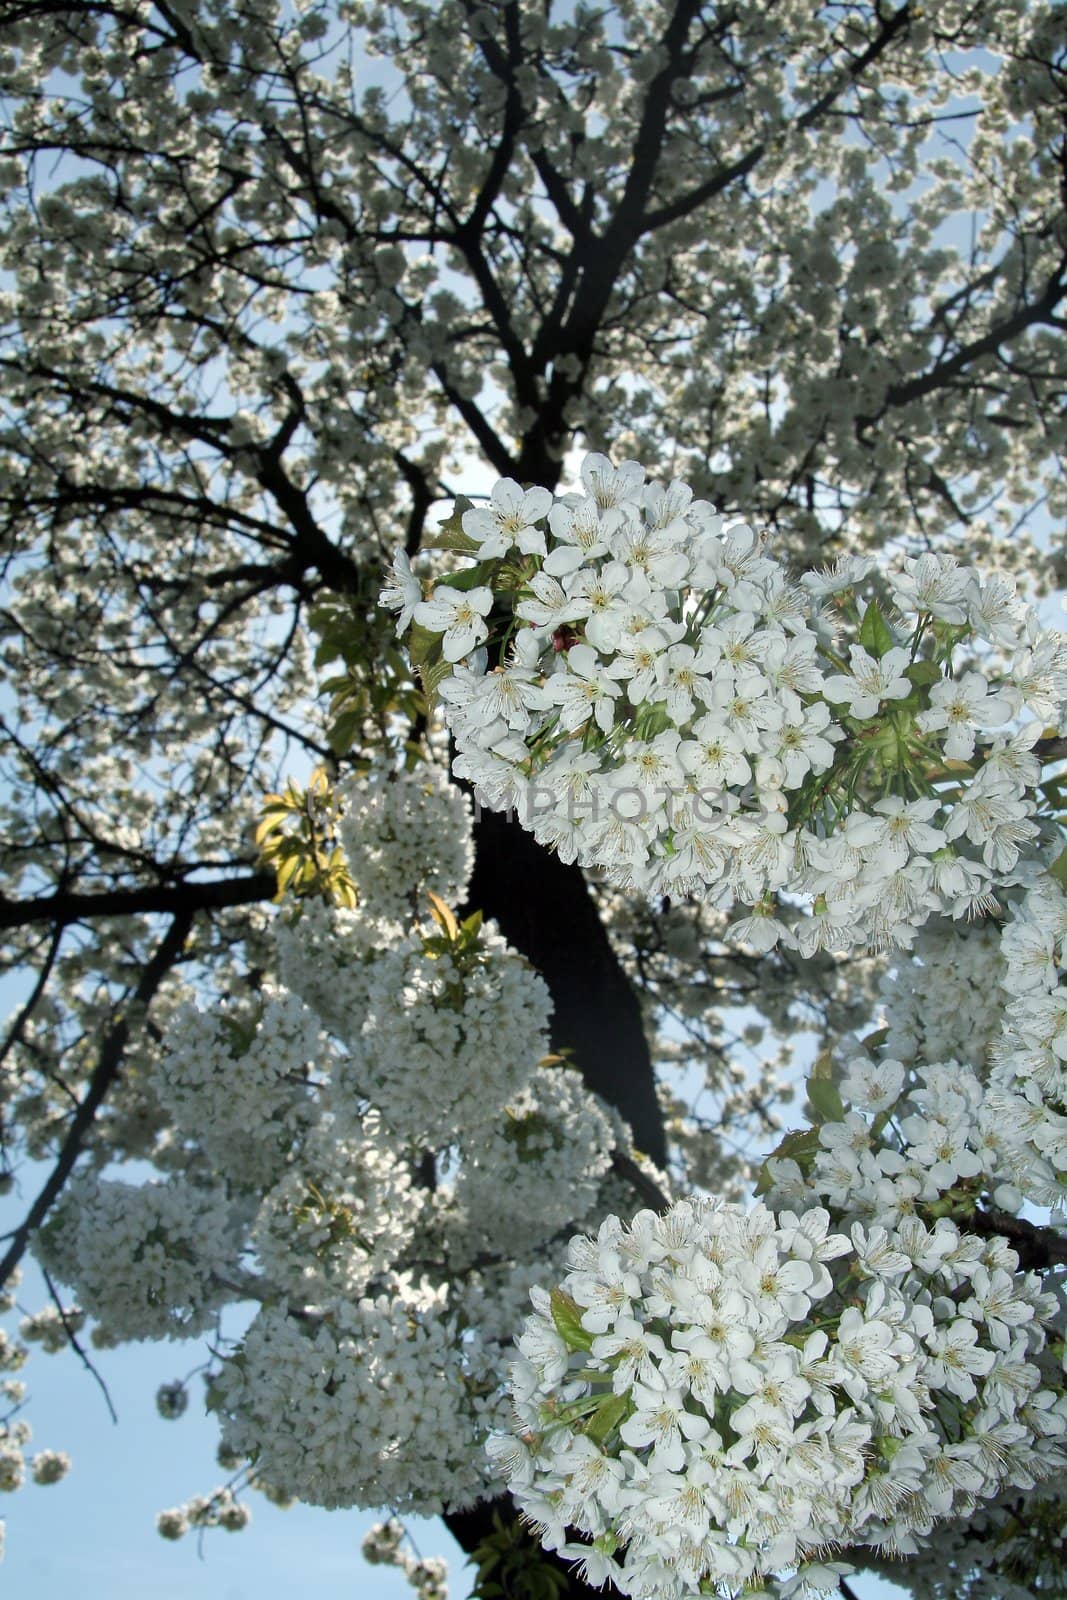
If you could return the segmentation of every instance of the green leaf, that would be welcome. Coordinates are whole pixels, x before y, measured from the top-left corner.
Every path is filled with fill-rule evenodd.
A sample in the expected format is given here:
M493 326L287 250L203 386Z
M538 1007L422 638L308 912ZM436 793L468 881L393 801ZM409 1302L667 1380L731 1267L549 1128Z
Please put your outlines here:
M914 685L918 687L928 686L938 681L942 676L940 668L932 661L920 660L912 663L904 669L904 676Z
M844 1106L833 1079L832 1059L829 1051L824 1051L817 1057L806 1083L808 1098L821 1119L830 1122L842 1120L845 1114Z
M437 580L437 586L465 592L481 586L495 587L492 579L498 563L494 561L485 561L470 568L444 574Z
M819 1126L795 1130L788 1133L767 1159L793 1159L803 1169L810 1165L821 1146L819 1140ZM772 1180L765 1162L760 1172L755 1188L757 1196L768 1191L772 1185Z
M346 672L323 680L320 685L321 694L333 696L340 694L347 694L355 688L363 687Z
M580 1321L580 1309L576 1301L562 1289L557 1286L551 1291L550 1298L551 1316L558 1332L570 1350L580 1350L588 1352L591 1348L593 1336L585 1330Z
M364 719L362 713L355 711L348 711L336 718L329 730L328 740L331 751L338 756L346 754L361 731Z
M813 1077L808 1079L807 1086L808 1099L823 1122L841 1122L845 1115L845 1108L836 1085L826 1079L817 1079Z
M872 601L868 604L859 630L858 641L870 654L879 659L895 646L895 638L885 619L881 610L876 601Z
M613 1431L624 1421L633 1408L629 1392L619 1395L612 1395L601 1402L583 1430L586 1435L595 1442L602 1445Z
M442 639L442 634L414 623L404 637L408 655L413 666L419 666L430 663L440 658Z
M439 527L427 541L429 548L451 550L467 554L476 552L479 548L479 544L462 531L462 517L469 510L473 509L472 502L465 496L461 495L456 498L453 512Z

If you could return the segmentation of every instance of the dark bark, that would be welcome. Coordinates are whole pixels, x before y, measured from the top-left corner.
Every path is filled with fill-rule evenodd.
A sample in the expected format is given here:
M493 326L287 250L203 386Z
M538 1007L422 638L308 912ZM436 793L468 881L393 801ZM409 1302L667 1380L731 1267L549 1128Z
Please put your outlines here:
M468 904L495 918L504 937L542 973L553 998L552 1045L555 1050L568 1051L590 1089L615 1106L631 1127L637 1147L661 1166L667 1159L650 1055L637 998L612 948L581 871L542 848L516 820L483 809L475 825L476 857Z
M15 928L48 921L58 928L104 916L121 916L150 913L182 915L262 902L273 898L276 888L274 871L256 871L244 876L205 881L188 880L177 883L123 887L108 890L85 892L59 890L51 894L15 901L0 895L0 928Z
M503 936L539 970L549 986L554 1006L551 1035L554 1049L567 1050L591 1089L615 1106L630 1125L637 1147L659 1164L665 1161L666 1145L647 1040L644 1035L638 1001L611 945L579 867L565 865L506 814L483 811L478 814L475 829L476 857L467 910L478 908L496 920ZM494 1534L496 1515L509 1524L519 1514L508 1496L443 1517L451 1534L468 1555ZM543 1551L539 1558L566 1578L560 1600L591 1600L603 1591L591 1589L567 1563ZM634 1209L657 1202L650 1185L644 1193L635 1184ZM503 1600L512 1599L505 1579Z
M1028 1271L1045 1271L1067 1264L1067 1236L1051 1227L1036 1225L1021 1217L990 1207L974 1211L960 1222L962 1228L988 1238L1004 1238L1018 1255L1021 1267Z

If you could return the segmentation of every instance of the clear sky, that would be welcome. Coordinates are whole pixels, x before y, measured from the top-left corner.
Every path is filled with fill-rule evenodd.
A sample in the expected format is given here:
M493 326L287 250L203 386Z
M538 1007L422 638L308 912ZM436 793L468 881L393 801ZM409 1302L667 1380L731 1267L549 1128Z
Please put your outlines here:
M214 1462L219 1427L203 1410L201 1386L194 1379L189 1409L179 1421L165 1422L157 1414L154 1396L159 1383L187 1374L203 1357L201 1343L197 1342L137 1343L92 1354L120 1418L114 1425L96 1383L70 1351L48 1357L36 1345L21 1373L31 1392L24 1415L35 1430L31 1448L65 1449L73 1459L72 1471L62 1483L45 1488L30 1483L16 1494L0 1496L0 1514L7 1523L6 1550L0 1572L0 1591L27 1600L275 1600L285 1600L306 1590L323 1600L412 1600L413 1592L398 1572L366 1565L359 1551L362 1537L377 1515L363 1512L329 1512L301 1505L283 1513L257 1494L247 1496L253 1521L242 1533L208 1532L199 1547L195 1532L176 1544L164 1541L155 1530L155 1513L218 1487L228 1476ZM409 1522L421 1554L448 1557L452 1600L468 1595L472 1573L463 1570L464 1556L439 1520ZM48 1303L47 1292L31 1266L18 1293L25 1308L35 1310Z

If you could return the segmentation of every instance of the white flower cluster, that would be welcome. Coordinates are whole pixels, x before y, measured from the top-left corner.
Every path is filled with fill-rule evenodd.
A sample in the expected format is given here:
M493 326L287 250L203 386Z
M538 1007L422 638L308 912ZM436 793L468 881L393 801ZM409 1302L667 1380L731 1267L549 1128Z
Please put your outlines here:
M547 1053L550 1000L544 981L488 924L465 950L427 948L425 940L413 935L376 954L366 974L367 1012L348 1056L339 1060L334 1072L334 1106L338 1113L367 1096L380 1111L387 1127L402 1137L423 1138L440 1145L456 1132L487 1122L528 1079L535 1061Z
M480 1446L488 1430L500 1424L505 1413L497 1375L479 1341L465 1342L447 1310L447 1290L396 1282L393 1293L336 1303L330 1315L295 1317L285 1308L263 1308L245 1335L239 1358L225 1364L212 1385L210 1403L222 1418L224 1446L236 1455L256 1457L256 1476L284 1494L327 1507L388 1505L430 1514L474 1503L493 1481Z
M440 768L423 762L414 772L373 770L368 776L348 779L334 791L341 810L340 833L351 876L357 890L361 910L369 917L402 925L423 911L428 891L435 893L448 904L462 904L473 864L469 801Z
M484 1454L485 1432L502 1421L500 1371L532 1283L551 1274L541 1254L605 1207L615 1150L634 1160L627 1131L569 1069L546 1065L550 1001L544 981L476 914L459 923L434 889L429 921L416 921L411 880L394 904L336 910L310 897L278 918L275 932L283 985L257 980L260 992L213 1007L186 1005L171 1018L150 1081L179 1133L161 1152L172 1178L143 1188L83 1178L57 1212L41 1248L103 1340L198 1332L228 1300L257 1298L262 1308L244 1337L220 1350L213 1391L224 1418L226 1457L254 1463L252 1480L263 1492L326 1504L460 1506L495 1488ZM417 847L435 807L453 845L449 882L458 894L469 857L469 811L443 800L439 774L427 780L360 782L349 790L349 816L366 800L378 843L366 858L382 873L395 846L398 891L406 873L427 873ZM162 1415L180 1416L189 1398L182 1383L163 1386L156 1400ZM161 1528L172 1538L202 1521L186 1507L162 1514ZM390 804L414 806L414 817L386 828L376 808L387 790ZM420 1593L440 1589L440 1573L419 1567ZM50 1321L39 1318L42 1341L59 1339ZM268 946L256 956L266 972L275 969Z
M251 1512L247 1505L237 1499L229 1486L222 1486L209 1495L195 1496L181 1506L160 1512L156 1519L157 1532L167 1541L177 1541L193 1528L202 1530L216 1528L231 1532L242 1531L251 1522Z
M605 1107L584 1087L580 1074L570 1068L538 1067L528 1083L479 1134L455 1181L454 1192L473 1254L485 1249L499 1256L525 1255L583 1216L595 1203L602 1176L608 1171L616 1133Z
M916 928L938 909L958 916L986 905L993 876L1009 873L1034 829L1035 727L992 736L1018 715L1055 716L1067 695L1067 638L1046 632L999 575L986 579L948 556L922 555L886 577L893 626L878 603L857 597L874 564L854 556L794 584L747 524L725 521L680 482L649 483L640 464L590 455L581 468L582 490L558 498L502 480L486 507L461 517L470 567L437 584L429 599L400 566L381 599L415 622L418 660L441 656L449 672L437 687L458 749L454 769L493 808L513 807L539 840L622 885L675 896L691 892L756 908L741 936L765 950L780 939L811 951L909 943ZM949 784L944 762L970 761L982 739L978 774ZM974 655L1009 659L998 680L977 669ZM834 626L818 610L827 597L837 603Z
M69 1347L71 1333L76 1337L85 1323L87 1314L78 1306L63 1306L62 1310L56 1305L49 1305L37 1312L22 1319L19 1325L19 1335L29 1343L38 1343L46 1353L55 1354Z
M1047 872L1038 877L1003 933L1002 947L1005 969L1002 983L1009 996L1003 1030L993 1046L994 1065L988 1097L991 1114L998 1119L1014 1143L1027 1152L1025 1193L1040 1204L1062 1205L1067 1187L1067 897L1057 877Z
M189 1393L184 1381L179 1379L160 1385L156 1394L156 1409L161 1418L168 1420L176 1420L187 1411L189 1400Z
M16 1422L12 1424L3 1424L0 1428L0 1492L15 1492L23 1486L25 1475L25 1461L23 1447L30 1437L28 1424Z
M26 1384L12 1375L24 1366L28 1353L27 1347L0 1325L0 1461L0 1494L16 1492L24 1486L28 1466L33 1481L41 1486L59 1482L70 1468L70 1458L63 1453L47 1449L38 1452L27 1462L27 1448L32 1438L32 1426L19 1414L26 1397ZM16 1290L20 1275L17 1266L0 1290L0 1318L15 1310ZM5 1524L0 1518L0 1561L3 1561Z
M367 1011L370 962L375 954L395 933L384 936L381 926L360 911L334 905L316 897L301 899L283 908L274 930L278 974L283 987L301 998L331 1034L347 1042L358 1033Z
M907 1067L890 1057L857 1056L848 1062L839 1090L849 1108L817 1128L817 1143L799 1160L789 1155L773 1156L765 1163L771 1204L809 1204L822 1199L841 1215L890 1227L960 1188L975 1196L983 1190L995 1195L1004 1209L1016 1209L1021 1202L1013 1188L1024 1161L998 1115L990 1107L980 1079L970 1068L954 1060Z
M296 996L266 983L259 993L207 1011L190 1002L178 1012L168 1032L166 1053L153 1076L153 1091L181 1134L197 1142L219 1170L234 1182L257 1188L280 1171L308 1113L307 1075L328 1072L332 1051L318 1017Z
M216 1308L234 1296L228 1284L237 1271L240 1242L239 1219L221 1187L204 1187L183 1178L137 1185L84 1175L71 1182L37 1239L37 1254L61 1280L76 1285L83 1309L97 1320L93 1341L102 1345L125 1340L193 1336L211 1325Z
M364 1537L361 1543L361 1553L369 1565L399 1565L401 1557L401 1546L406 1534L403 1524L394 1516L383 1522L373 1524Z
M629 1226L610 1216L595 1236L573 1239L562 1288L538 1294L511 1372L517 1430L491 1442L490 1451L543 1544L579 1562L592 1583L610 1580L626 1595L671 1598L705 1587L733 1597L770 1575L795 1570L802 1593L834 1588L837 1576L816 1559L826 1546L906 1553L945 1517L960 1516L1007 1486L1033 1482L1067 1465L1067 1399L1061 1370L1048 1359L1045 1324L1058 1306L1001 1242L963 1234L950 1221L831 1234L828 1211L781 1212L683 1200L662 1214L640 1212Z
M403 1525L395 1518L390 1518L386 1523L375 1523L364 1537L360 1550L368 1564L393 1566L403 1573L421 1600L447 1600L447 1563L441 1558L422 1558L403 1548L403 1542L407 1536Z
M1067 1481L1061 1476L979 1505L966 1519L939 1525L936 1539L913 1554L907 1562L873 1563L875 1571L919 1600L1035 1600L1063 1600L1067 1592Z
M955 1057L972 1063L977 1069L988 1061L991 1045L1003 1022L1003 1001L1000 988L1004 972L999 928L992 924L958 924L934 921L920 931L909 956L899 957L878 988L887 1030L884 1046L886 1055L905 1061L920 1059L932 1061Z
M917 941L914 960L900 959L881 987L886 1025L866 1041L878 1057L840 1050L844 1076L838 1087L851 1109L832 1112L817 1132L818 1149L808 1148L799 1162L787 1147L765 1164L777 1204L822 1199L851 1216L884 1221L952 1197L971 1203L984 1194L1001 1210L1017 1211L1025 1199L1042 1206L1062 1206L1067 1183L1067 986L1064 967L1067 897L1057 877L1031 859L1020 876L1028 886L1011 890L1004 930L930 928ZM961 1058L929 1059L934 1050L959 1040Z
M9 1415L0 1422L0 1492L15 1492L22 1486L25 1476L25 1446L32 1435L30 1425L24 1420ZM26 1347L10 1336L4 1328L0 1327L0 1374L14 1373L24 1364L27 1354ZM23 1399L26 1391L21 1381L4 1375L0 1380L0 1397L15 1409ZM15 1306L14 1281L10 1286L0 1290L0 1313L8 1313ZM0 1520L0 1559L2 1559L4 1524Z
M427 762L410 772L374 767L368 775L346 779L336 790L329 804L337 809L347 871L357 889L358 909L352 910L315 897L302 899L284 910L274 932L281 983L314 1010L331 1033L347 1041L357 1034L368 1009L368 966L377 951L394 943L425 915L429 893L453 906L464 900L473 860L471 809L467 797L450 782L441 767Z
M61 1481L69 1472L71 1465L71 1458L64 1452L47 1449L35 1454L31 1461L31 1471L34 1483L38 1485L50 1485Z
M362 1129L339 1135L329 1114L315 1128L302 1148L300 1159L264 1197L251 1233L259 1264L268 1281L300 1305L322 1305L334 1297L352 1298L365 1293L372 1278L386 1273L411 1244L417 1223L428 1202L427 1192L413 1185L410 1161L386 1138L374 1113L365 1117Z
M401 1569L419 1600L448 1600L447 1576L448 1572L447 1562L443 1558L435 1557L407 1557L404 1562Z

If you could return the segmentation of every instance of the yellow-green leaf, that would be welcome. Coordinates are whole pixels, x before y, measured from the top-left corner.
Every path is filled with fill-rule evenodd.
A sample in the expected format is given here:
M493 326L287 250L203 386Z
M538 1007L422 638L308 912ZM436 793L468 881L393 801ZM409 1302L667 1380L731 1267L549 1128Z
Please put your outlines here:
M452 665L442 659L435 662L431 665L418 665L416 671L424 702L425 712L428 717L432 714L436 706L439 686L452 674Z
M301 867L301 860L299 855L293 854L281 861L276 871L276 878L278 894L280 897L297 874Z
M550 1292L550 1308L553 1321L557 1331L569 1349L587 1351L591 1349L593 1336L582 1326L580 1319L580 1309L576 1301L561 1288L557 1286Z
M454 915L451 910L440 897L430 890L428 896L431 908L431 915L433 919L445 932L451 943L457 942L459 934L459 928Z

